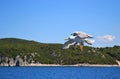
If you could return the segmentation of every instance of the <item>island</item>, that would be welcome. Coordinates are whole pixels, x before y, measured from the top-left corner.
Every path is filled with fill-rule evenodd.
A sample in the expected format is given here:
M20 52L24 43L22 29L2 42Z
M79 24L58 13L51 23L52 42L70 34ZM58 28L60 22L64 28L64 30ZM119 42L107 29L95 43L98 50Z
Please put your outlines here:
M92 47L86 46L84 47L84 51L80 51L78 46L75 48L71 46L70 49L62 49L62 45L64 44L54 43L44 43L38 42L31 40L22 39L18 38L1 38L0 41L0 66L120 66L120 46L114 45L116 46L110 47Z

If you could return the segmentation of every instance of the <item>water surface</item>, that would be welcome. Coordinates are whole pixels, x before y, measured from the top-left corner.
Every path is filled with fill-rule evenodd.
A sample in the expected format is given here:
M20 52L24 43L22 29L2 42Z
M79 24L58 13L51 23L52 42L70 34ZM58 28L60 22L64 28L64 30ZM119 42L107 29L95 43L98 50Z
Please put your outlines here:
M0 79L120 79L120 67L47 67L43 66L45 67L0 67Z

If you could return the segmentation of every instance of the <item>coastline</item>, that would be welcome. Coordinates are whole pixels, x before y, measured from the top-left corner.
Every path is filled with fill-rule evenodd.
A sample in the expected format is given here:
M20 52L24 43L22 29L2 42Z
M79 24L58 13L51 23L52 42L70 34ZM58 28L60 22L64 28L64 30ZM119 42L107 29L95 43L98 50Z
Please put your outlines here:
M80 64L82 63L77 64L69 65L55 64L48 64L34 63L29 63L31 64L26 63L19 65L21 66L25 66L25 67L29 66L27 67L32 66L37 66L35 67L40 66L64 66L62 67L66 66L70 66L68 67L72 66L85 67L120 67L120 61L116 60L117 64L94 64L84 63ZM6 63L4 63L0 65L1 66L10 66L8 67L12 66L10 67L15 66L17 65L14 64L10 65Z
M80 64L68 65L54 64L45 64L37 63L35 64L33 63L25 65L26 66L76 66L80 67L78 66L83 67L87 67L85 66L90 67L120 67L120 61L118 60L116 60L117 64L109 65L111 64L90 64L86 63Z
M80 64L68 65L54 64L47 64L35 63L37 64L32 63L30 64L20 65L23 67L30 67L34 66L34 67L47 66L54 66L58 67L61 66L66 67L66 66L70 67L74 66L75 67L120 67L120 65L114 64L113 65L107 64ZM0 66L4 67L8 67L6 66L11 67L15 67L15 65L8 66L7 64L3 64L5 65L0 65Z
M80 64L70 65L66 65L54 64L29 64L25 66L64 66L62 67L67 66L71 66L69 67L73 66L84 67L120 67L120 65L115 65L117 64L112 65L106 64Z

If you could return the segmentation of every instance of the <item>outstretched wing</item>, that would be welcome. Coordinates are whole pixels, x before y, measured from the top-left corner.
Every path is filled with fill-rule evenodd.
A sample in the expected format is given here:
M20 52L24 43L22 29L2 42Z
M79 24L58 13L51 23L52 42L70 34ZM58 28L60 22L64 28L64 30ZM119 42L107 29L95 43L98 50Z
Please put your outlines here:
M68 41L64 43L62 48L64 49L68 49L70 46L75 44L76 42L72 40L68 40Z

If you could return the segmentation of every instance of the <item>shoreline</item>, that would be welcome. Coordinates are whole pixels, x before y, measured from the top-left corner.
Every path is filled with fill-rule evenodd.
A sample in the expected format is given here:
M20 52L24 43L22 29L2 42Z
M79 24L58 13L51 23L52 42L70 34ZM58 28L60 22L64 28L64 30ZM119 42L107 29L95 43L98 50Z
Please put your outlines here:
M83 67L120 67L120 61L116 60L117 64L96 64L82 63L70 65L66 65L58 64L48 64L34 63L29 63L31 64L25 63L17 66L22 66L28 67L27 66L29 67L30 66L37 66L35 67L40 66L63 66L63 67L67 66L71 67L70 66ZM6 63L2 63L4 64L0 64L0 66L6 66L13 67L14 66L15 67L17 65L14 64L10 65Z
M120 67L120 65L115 65L117 64L112 65L106 64L80 64L70 65L66 65L54 64L29 64L25 66L39 66L37 67L42 66L63 66L63 67L67 66L72 67L70 66L83 67Z

